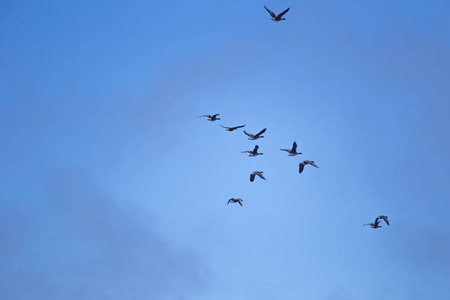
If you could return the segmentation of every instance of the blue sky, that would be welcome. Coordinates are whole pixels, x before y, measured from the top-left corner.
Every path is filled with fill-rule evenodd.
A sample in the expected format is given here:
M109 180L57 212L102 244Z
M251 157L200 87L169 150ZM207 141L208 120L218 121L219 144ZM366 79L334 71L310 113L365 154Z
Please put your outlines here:
M3 1L0 5L0 171L0 299L312 299L447 299L450 273L449 187L450 115L450 3L446 1L381 1L304 1L300 2L220 1L109 1L60 3L56 1ZM226 132L221 126L244 125L251 134L267 127L264 139L250 142L241 130ZM375 230L362 226L381 214L388 215L392 225ZM277 13L291 6L284 22L272 22L264 4ZM289 148L296 140L301 156L289 157L279 148ZM298 163L305 159L314 160L320 168L308 167L299 175ZM257 143L264 155L252 159L240 151L251 150ZM249 181L250 172L261 169L268 180ZM221 121L209 122L199 115L220 113ZM244 206L226 204L230 197L244 198Z

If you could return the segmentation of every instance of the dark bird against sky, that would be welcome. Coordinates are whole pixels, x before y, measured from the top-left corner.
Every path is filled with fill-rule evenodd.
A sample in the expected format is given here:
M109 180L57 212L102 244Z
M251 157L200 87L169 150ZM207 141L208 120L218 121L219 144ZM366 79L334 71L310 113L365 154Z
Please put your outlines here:
M250 176L250 180L252 183L255 179L256 174L258 176L264 180L266 180L262 173L265 173L262 171L255 171L251 173Z
M243 206L242 200L243 202L243 200L239 198L230 198L227 203L227 205L230 203L239 203L241 207L242 206Z
M294 141L292 148L293 149L281 149L279 150L286 151L289 153L288 156L295 156L303 153L299 152L297 152L297 143Z
M265 6L263 7L268 11L272 18L270 19L277 22L281 20L285 20L286 19L281 17L288 12L290 8L290 7L285 10L281 13L277 15Z
M251 151L249 150L245 151L240 151L243 153L250 153L249 156L251 157L261 155L263 155L263 153L258 153L257 151L259 147L258 145L255 145L254 149Z
M305 165L309 164L317 168L319 167L313 162L315 161L305 160L299 164L299 173L302 173L303 169L304 169Z
M216 117L221 114L216 114L212 115L203 115L199 117L207 117L208 122L209 121L214 121L219 120L221 119Z
M256 140L260 138L264 138L265 137L261 135L266 131L267 128L265 128L258 133L254 135L245 131L246 130L242 131L248 136L249 136L248 140Z
M233 131L239 128L241 128L245 126L245 124L243 125L232 127L228 127L221 125L220 126L224 128L225 128L226 131Z
M380 215L382 216L377 217L374 222L375 223L371 223L363 224L363 226L369 225L374 229L381 228L383 227L379 225L380 221L380 219L382 219L389 225L390 225L388 219L388 217L386 216Z

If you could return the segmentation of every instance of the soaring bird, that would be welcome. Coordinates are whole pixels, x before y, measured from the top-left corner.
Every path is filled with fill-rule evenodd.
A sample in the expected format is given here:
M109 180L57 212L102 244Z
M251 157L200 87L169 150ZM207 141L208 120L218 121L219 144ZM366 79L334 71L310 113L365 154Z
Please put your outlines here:
M295 156L303 153L299 152L297 152L297 143L294 141L292 148L293 149L281 149L279 150L286 151L289 153L288 156Z
M235 130L239 128L241 128L245 126L245 124L243 125L232 127L228 127L221 125L220 126L224 128L225 128L226 131L230 131L230 132Z
M313 162L315 161L304 160L306 161L301 162L299 165L299 173L302 173L303 169L304 169L305 165L309 164L317 168L319 167Z
M375 223L371 223L363 224L363 226L369 225L374 229L381 228L383 227L379 225L380 221L380 219L383 219L389 226L389 222L387 216L382 216L384 215L377 217L374 222Z
M253 182L255 178L256 175L263 179L264 180L266 180L262 173L264 172L262 171L255 171L251 173L250 176L250 181Z
M209 121L214 121L219 120L221 119L216 117L221 114L216 114L212 115L203 115L198 117L207 117L208 122Z
M259 147L258 145L255 145L254 149L251 152L250 150L246 151L240 151L243 153L250 153L249 156L251 157L261 155L263 155L263 153L258 153L257 151Z
M241 207L242 206L243 206L242 200L243 202L243 200L239 198L230 198L228 201L227 205L230 203L239 203Z
M272 18L270 19L277 22L281 20L285 20L286 19L281 17L288 12L290 8L290 7L285 10L281 13L277 15L265 6L264 6L267 11L268 11Z
M264 129L260 131L260 132L255 135L249 133L244 130L243 132L248 136L249 136L248 140L256 140L260 138L264 138L265 137L260 134L263 134L266 130L268 128L264 128Z

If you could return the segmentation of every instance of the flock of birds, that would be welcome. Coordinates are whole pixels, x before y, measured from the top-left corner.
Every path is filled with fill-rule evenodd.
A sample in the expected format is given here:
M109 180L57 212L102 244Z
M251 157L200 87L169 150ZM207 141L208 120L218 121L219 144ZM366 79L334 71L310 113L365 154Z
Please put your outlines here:
M245 130L242 131L248 136L248 140L256 140L264 137L262 134L266 132L267 128L264 128L256 134L249 133ZM291 149L281 149L279 150L288 152L288 156L294 156L302 154L301 152L297 152L297 143L294 141ZM258 152L259 145L255 145L253 150L240 151L243 153L249 153L248 157L255 157L264 154ZM309 164L317 168L318 168L314 161L306 160L299 163L299 173L303 172L305 166ZM266 180L263 174L263 171L255 171L250 174L250 181L253 182L257 176L264 180ZM221 114L214 114L212 115L203 115L199 117L206 117L208 121L214 121L221 120L218 116ZM242 125L231 127L220 125L222 127L227 131L233 131L245 127L246 124ZM227 204L232 203L238 203L243 207L243 200L240 198L230 198Z
M284 10L284 11L277 15L272 11L265 6L264 7L271 16L271 20L277 22L283 20L287 20L283 17L290 9L290 7ZM381 219L385 221L388 226L390 226L389 221L387 216L381 215L375 218L374 223L363 224L363 226L370 225L372 229L383 228L379 224ZM251 134L244 130L242 131L248 136L248 140L256 140L265 137L261 134L265 133L267 128L265 128L256 134ZM288 156L294 156L302 154L301 152L297 152L297 143L294 141L291 149L281 149L279 150L288 152ZM314 161L305 160L299 163L299 173L303 173L304 167L308 164L318 168ZM253 150L241 151L243 153L249 153L249 157L253 157L258 156L264 154L258 152L259 146L256 144ZM250 181L253 182L258 175L262 180L266 180L263 174L263 171L255 171L250 174ZM214 114L212 115L203 115L199 117L206 117L208 121L213 121L222 120L217 117L221 114ZM227 203L239 203L240 206L243 206L243 200L240 198L230 198ZM232 127L228 127L221 125L227 131L233 131L243 127L246 125L241 125Z

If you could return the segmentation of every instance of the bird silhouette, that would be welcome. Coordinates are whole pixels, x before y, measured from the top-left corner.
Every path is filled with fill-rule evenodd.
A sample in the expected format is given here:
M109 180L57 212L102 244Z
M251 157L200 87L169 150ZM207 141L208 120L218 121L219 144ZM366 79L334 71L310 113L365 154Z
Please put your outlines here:
M248 136L249 136L248 140L256 140L260 138L264 138L265 137L260 134L263 134L266 130L268 128L265 128L258 133L254 135L245 131L246 130L242 131Z
M289 153L288 156L295 156L303 153L299 152L297 152L297 143L294 141L292 148L293 149L281 149L279 150L286 151Z
M363 224L363 226L369 225L374 229L381 228L383 227L379 225L380 221L380 219L383 219L388 225L388 226L390 225L388 219L388 217L386 216L380 215L382 216L377 217L374 222L375 223L371 223Z
M209 121L214 121L219 120L221 119L216 117L221 114L216 114L212 115L203 115L198 117L207 117L208 122Z
M259 148L258 144L257 146L256 144L254 148L251 152L250 150L246 151L240 151L243 153L250 153L249 156L250 157L261 155L263 155L263 153L258 153L257 151Z
M245 124L243 125L232 127L228 127L221 125L220 126L224 128L225 128L226 131L230 131L230 132L235 130L239 128L241 128L245 126Z
M242 200L243 202L243 200L239 198L230 198L227 203L227 205L230 203L239 203L241 207L242 206L243 206Z
M304 169L305 165L309 164L317 168L319 167L313 162L315 161L305 160L299 164L299 173L302 173L303 169Z
M264 180L266 180L262 173L264 172L262 171L255 171L251 173L250 176L250 180L252 183L255 179L256 174L258 176Z
M272 18L270 19L277 22L281 20L287 20L284 18L281 17L288 12L290 8L290 7L285 10L281 13L277 15L265 6L263 7L268 11Z

